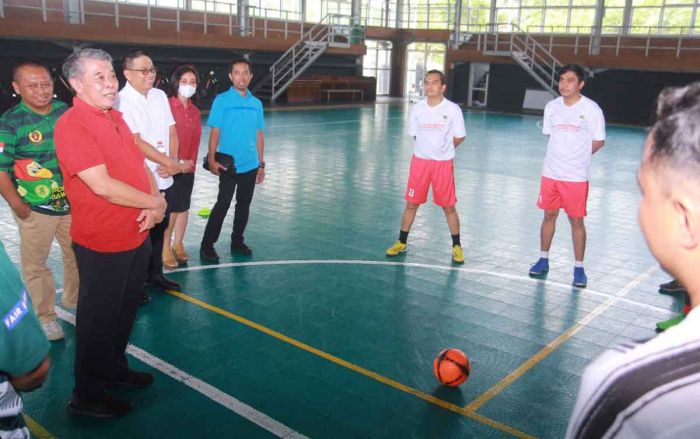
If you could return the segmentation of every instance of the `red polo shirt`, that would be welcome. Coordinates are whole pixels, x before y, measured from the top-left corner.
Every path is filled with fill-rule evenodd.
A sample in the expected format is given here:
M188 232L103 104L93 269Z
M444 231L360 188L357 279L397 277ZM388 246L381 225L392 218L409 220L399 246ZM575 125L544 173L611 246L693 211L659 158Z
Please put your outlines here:
M144 166L144 156L136 144L132 133L122 118L121 113L112 109L105 112L89 105L78 98L74 98L74 106L61 116L56 123L54 133L55 144L60 167L64 177L65 190L71 206L72 214L71 234L73 241L84 247L100 252L120 252L134 249L141 245L147 236L147 232L139 233L137 219L141 209L127 207L111 203L94 193L77 175L81 171L103 164L111 177L144 192L150 193L150 184Z
M186 108L177 97L170 97L169 101L172 114L176 123L176 129L178 137L178 159L191 160L196 164L200 142L202 126L201 125L201 114L199 109L191 102Z

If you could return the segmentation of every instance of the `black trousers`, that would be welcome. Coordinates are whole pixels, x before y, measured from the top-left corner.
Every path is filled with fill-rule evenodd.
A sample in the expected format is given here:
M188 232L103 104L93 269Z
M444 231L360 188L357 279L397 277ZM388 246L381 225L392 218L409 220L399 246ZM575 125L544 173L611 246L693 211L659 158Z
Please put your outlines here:
M73 242L80 282L76 320L76 352L74 372L75 380L74 394L80 399L94 401L104 397L104 383L124 377L128 366L125 352L139 305L140 298L143 293L148 259L151 252L151 242L147 239L138 248L129 251L113 253L96 252Z
M256 183L257 168L248 172L230 175L219 175L219 190L217 200L212 210L206 226L201 246L206 247L212 246L219 238L223 222L230 207L235 191L236 197L236 201L233 228L231 239L232 244L238 243L242 243L244 239L243 234L248 221L250 206L253 196Z
M171 206L173 191L172 185L170 188L159 191L166 196L165 198L167 205L163 221L157 224L151 229L149 234L151 243L152 251L148 267L148 278L151 278L161 276L163 273L162 252L164 244L164 234L169 224L169 218L171 210Z

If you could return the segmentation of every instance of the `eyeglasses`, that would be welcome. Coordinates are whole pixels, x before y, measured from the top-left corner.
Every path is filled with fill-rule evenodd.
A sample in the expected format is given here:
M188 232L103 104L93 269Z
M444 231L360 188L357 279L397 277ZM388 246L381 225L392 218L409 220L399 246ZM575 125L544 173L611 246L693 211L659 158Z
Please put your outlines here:
M156 73L156 68L154 67L150 67L152 68L144 68L138 69L126 68L125 70L133 71L137 71L141 73L143 77Z

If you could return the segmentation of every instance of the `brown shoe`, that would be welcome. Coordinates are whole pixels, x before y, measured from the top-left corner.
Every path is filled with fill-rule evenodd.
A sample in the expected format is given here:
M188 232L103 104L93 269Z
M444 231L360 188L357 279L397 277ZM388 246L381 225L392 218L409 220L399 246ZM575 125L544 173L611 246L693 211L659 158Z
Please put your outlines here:
M178 267L178 263L174 256L172 251L169 246L163 246L162 257L163 266L170 269Z
M174 256L179 262L183 262L184 263L188 262L189 258L182 244L177 244L172 247L172 251L174 255Z

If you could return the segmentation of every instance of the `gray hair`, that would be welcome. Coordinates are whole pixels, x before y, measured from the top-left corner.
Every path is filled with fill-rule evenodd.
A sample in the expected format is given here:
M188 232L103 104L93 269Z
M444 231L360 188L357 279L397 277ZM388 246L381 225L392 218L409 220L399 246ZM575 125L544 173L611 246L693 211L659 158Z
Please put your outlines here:
M86 59L91 59L107 61L111 64L113 60L110 54L103 50L92 48L84 48L76 51L67 58L63 64L62 69L63 74L68 80L82 76L84 74L82 61Z

